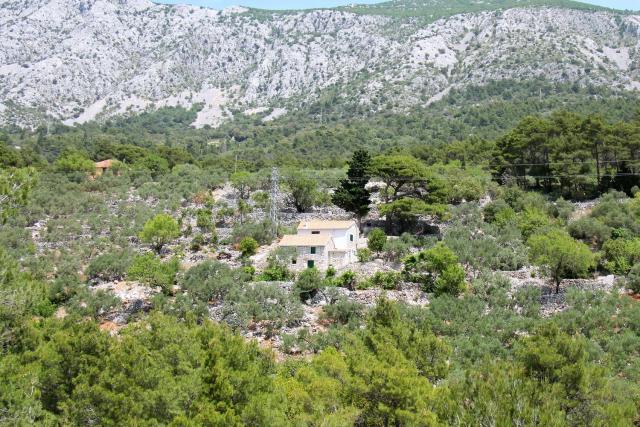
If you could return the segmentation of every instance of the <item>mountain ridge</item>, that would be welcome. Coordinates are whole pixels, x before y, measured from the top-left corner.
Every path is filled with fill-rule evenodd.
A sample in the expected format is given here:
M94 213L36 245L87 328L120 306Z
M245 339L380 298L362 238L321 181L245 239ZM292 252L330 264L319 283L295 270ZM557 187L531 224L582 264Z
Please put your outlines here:
M268 120L318 101L331 87L343 93L338 101L352 107L365 107L371 112L390 110L399 112L427 105L445 96L452 89L512 78L526 79L544 77L549 80L609 86L623 90L634 90L640 86L637 64L640 55L640 16L600 10L586 10L543 6L458 14L429 23L417 18L353 13L342 8L288 13L275 13L238 8L220 11L188 6L160 6L145 0L41 0L27 4L6 0L0 3L0 122L28 127L56 119L71 124L167 106L203 105L194 126L219 125L235 115L269 111Z
M471 13L485 11L491 11L503 9L534 7L556 7L586 10L615 11L612 9L572 0L392 0L380 3L347 6L338 8L361 13L379 14L406 17L425 17L434 20L462 13Z

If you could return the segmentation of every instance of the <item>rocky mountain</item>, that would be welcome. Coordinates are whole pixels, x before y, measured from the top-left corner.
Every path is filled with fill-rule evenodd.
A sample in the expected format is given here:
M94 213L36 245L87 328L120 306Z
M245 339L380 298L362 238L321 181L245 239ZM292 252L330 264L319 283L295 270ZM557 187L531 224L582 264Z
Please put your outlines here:
M523 80L540 77L550 80L599 85L625 90L640 89L640 16L574 7L568 3L557 6L539 6L540 1L496 1L497 5L524 6L494 10L478 10L476 1L468 0L470 13L457 13L461 8L428 15L427 20L415 13L398 16L401 1L387 4L393 8L349 8L295 12L270 12L237 8L220 11L197 7L159 5L143 0L0 0L0 123L33 126L46 121L61 120L71 124L171 105L202 105L194 126L217 125L237 114L258 114L266 121L320 99L327 90L337 91L344 104L366 106L371 112L387 110L401 111L430 104L446 95L450 90L505 79ZM405 1L405 10L436 10L433 0L423 5Z

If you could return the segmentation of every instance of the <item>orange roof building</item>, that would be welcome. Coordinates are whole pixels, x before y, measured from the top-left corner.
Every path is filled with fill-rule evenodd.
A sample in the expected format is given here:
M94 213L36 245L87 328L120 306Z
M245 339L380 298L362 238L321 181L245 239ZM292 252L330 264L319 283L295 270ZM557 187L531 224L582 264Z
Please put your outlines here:
M109 169L113 167L115 161L111 159L107 159L109 160L105 160L98 162L95 163L95 176L99 176L101 175Z

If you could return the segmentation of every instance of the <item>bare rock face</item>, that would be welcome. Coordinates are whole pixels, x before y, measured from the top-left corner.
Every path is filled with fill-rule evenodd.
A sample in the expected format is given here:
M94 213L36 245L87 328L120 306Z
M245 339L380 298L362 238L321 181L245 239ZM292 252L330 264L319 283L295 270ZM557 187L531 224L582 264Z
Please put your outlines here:
M198 7L158 5L145 0L0 0L0 123L33 126L46 120L62 120L69 124L166 106L202 104L194 126L217 125L232 117L232 111L270 111L269 120L319 98L325 89L339 84L346 103L366 106L372 111L387 109L403 110L437 101L454 88L497 80L543 77L550 80L632 89L640 87L638 44L640 40L640 16L557 8L526 8L458 15L425 25L418 19L355 14L340 10L275 13L237 8L220 11Z

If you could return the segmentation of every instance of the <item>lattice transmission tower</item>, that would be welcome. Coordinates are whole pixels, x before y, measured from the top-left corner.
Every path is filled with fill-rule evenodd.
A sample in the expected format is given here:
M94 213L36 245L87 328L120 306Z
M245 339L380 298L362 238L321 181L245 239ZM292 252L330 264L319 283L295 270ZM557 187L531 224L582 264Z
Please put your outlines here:
M272 168L271 181L270 202L269 217L271 221L273 227L273 231L274 235L277 235L278 227L278 211L279 189L279 179L278 168Z

